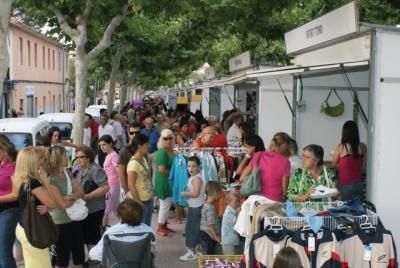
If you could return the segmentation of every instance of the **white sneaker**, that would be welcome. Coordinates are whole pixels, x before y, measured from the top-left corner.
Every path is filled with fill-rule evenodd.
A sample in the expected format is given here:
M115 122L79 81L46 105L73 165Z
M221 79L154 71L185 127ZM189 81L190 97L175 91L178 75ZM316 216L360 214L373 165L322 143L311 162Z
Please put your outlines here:
M197 260L198 257L197 254L192 251L193 250L188 249L188 251L184 254L186 255L180 256L180 260L183 261L193 261Z

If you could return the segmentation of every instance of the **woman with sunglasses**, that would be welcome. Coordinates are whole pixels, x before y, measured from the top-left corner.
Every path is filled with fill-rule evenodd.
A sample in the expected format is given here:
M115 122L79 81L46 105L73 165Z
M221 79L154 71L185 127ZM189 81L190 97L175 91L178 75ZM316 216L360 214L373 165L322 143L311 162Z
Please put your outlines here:
M99 165L94 162L95 155L91 148L82 144L76 150L76 158L80 167L75 174L77 180L83 187L85 194L83 198L86 202L88 209L88 214L87 218L81 221L84 235L84 241L88 248L89 249L98 243L101 237L100 230L105 209L105 196L110 188L108 184L106 173L104 171Z
M156 165L155 182L154 189L155 195L160 199L160 205L158 219L158 224L157 234L163 236L167 236L169 232L174 232L167 227L167 219L169 211L171 206L172 200L172 190L168 179L170 170L172 166L174 155L173 150L175 143L175 138L173 132L169 129L164 129L161 133L158 143L157 147L158 149L156 153Z
M129 124L128 133L129 138L129 142L128 145L121 149L119 153L118 166L118 172L120 180L120 184L123 191L126 193L128 192L127 175L127 166L129 162L131 157L133 156L132 143L133 138L140 134L140 130L141 125L136 122L134 122Z

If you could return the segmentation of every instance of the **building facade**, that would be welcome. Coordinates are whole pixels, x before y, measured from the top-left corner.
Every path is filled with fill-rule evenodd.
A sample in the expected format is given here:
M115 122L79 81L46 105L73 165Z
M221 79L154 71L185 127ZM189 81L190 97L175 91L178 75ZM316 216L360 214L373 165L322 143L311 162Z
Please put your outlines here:
M19 114L23 114L27 117L36 117L41 113L67 111L71 111L71 96L69 88L70 83L68 75L68 51L59 43L33 30L26 25L16 21L11 21L9 31L9 52L10 56L9 85L8 90L5 91L5 98L7 111L13 109Z

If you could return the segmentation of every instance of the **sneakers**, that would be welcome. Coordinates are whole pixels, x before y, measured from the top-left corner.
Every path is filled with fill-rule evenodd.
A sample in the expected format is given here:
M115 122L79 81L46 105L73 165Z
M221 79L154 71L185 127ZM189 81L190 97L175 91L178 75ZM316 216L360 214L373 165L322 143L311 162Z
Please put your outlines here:
M197 260L198 257L197 254L190 249L188 249L186 253L182 256L180 256L180 260L183 261L193 261Z

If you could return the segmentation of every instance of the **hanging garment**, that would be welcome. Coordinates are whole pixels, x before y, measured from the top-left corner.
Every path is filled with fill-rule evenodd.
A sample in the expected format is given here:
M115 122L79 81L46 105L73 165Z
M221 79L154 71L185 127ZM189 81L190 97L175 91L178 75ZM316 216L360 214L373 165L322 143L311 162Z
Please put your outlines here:
M339 247L339 251L342 262L342 268L393 268L398 267L396 249L391 232L386 230L382 227L376 227L376 229L360 230L355 231L354 235L348 238L343 240Z
M226 167L225 162L223 155L217 152L217 153L214 154L217 164L218 168L218 178L220 183L227 183L227 179L229 171Z
M177 154L174 159L170 173L169 177L169 181L172 189L173 196L173 203L180 206L187 206L187 197L181 197L179 193L187 191L187 185L189 176L187 169L187 161L186 157L181 154Z
M299 255L303 268L340 268L341 266L340 256L338 252L338 242L334 233L327 229L323 228L316 234L311 230L299 230L295 232L290 240L288 241L287 246L289 246L296 250Z
M201 160L201 173L202 177L206 183L209 181L218 181L218 175L216 163L214 156L210 153L208 152L200 152L199 157Z
M282 226L282 230L269 230L269 225L264 230L254 235L251 241L249 246L248 263L247 267L252 268L256 267L265 268L269 268L273 267L273 263L276 255L280 249L286 246L288 240L293 233Z

